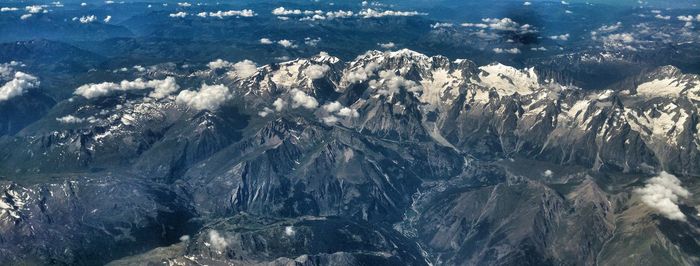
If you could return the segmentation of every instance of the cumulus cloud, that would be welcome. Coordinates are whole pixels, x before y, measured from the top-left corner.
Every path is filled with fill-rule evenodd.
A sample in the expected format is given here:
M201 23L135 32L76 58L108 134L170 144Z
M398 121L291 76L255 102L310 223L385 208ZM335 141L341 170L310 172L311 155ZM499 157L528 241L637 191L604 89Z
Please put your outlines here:
M486 18L481 20L487 23L488 23L489 28L496 30L509 31L517 31L520 26L519 23L516 22L509 18L504 18L500 19L496 18Z
M295 231L293 227L291 226L286 226L285 229L285 235L289 236L293 236L295 233Z
M262 38L259 40L260 44L263 44L268 45L273 43L270 39L266 38Z
M17 71L14 75L13 79L4 84L0 89L0 102L5 101L14 97L19 96L25 93L27 89L33 88L39 86L40 83L36 77L23 72Z
M499 54L504 53L513 54L517 54L521 53L520 49L516 48L507 49L499 48L494 48L492 51L495 53Z
M74 93L75 95L79 95L89 99L105 96L117 91L140 90L151 88L155 90L148 96L155 98L163 98L178 90L179 86L178 85L173 77L168 77L162 80L156 80L144 81L142 78L138 78L132 81L124 80L119 83L109 82L97 83L99 84L92 83L83 85L77 88Z
M309 46L316 47L321 40L321 38L314 38L306 37L304 41L305 44Z
M216 250L219 252L222 252L229 245L229 241L217 231L215 230L210 230L208 234L209 241L208 241L211 246Z
M523 3L524 6L528 6L532 5L532 3L528 1L527 1Z
M634 191L641 196L641 201L667 218L673 220L685 221L686 217L681 211L678 205L679 200L682 198L687 198L690 194L688 190L682 187L679 179L673 175L666 172L661 172L659 175L648 180L643 188L639 188Z
M275 110L279 112L283 110L287 104L287 102L280 98L277 98L272 104L275 109Z
M257 66L253 61L249 60L243 60L232 65L233 70L228 74L231 76L241 78L246 78L254 75L257 71Z
M103 20L105 23L109 23L111 21L112 17L111 15L107 15Z
M272 10L272 12L273 15L281 16L288 15L300 15L303 13L302 11L298 9L292 10L287 10L287 9L283 7L279 7Z
M28 18L32 17L32 14L24 14L20 16L20 19L23 20L30 19Z
M558 35L550 36L549 38L553 40L568 41L570 36L571 35L567 33L567 34Z
M175 92L180 88L176 81L174 77L167 77L162 80L153 80L147 85L152 85L154 89L149 95L149 97L159 99L164 98L170 95Z
M97 19L98 18L94 15L88 15L88 16L74 17L71 19L74 21L78 21L83 24L91 23L96 21Z
M293 48L298 47L293 43L294 42L286 39L283 39L276 42L281 46L282 46L286 48Z
M18 11L19 9L15 7L2 7L1 9L0 7L0 12L7 12L14 11Z
M349 108L344 106L337 101L333 101L325 104L320 109L322 112L316 114L321 118L321 120L325 123L329 125L335 124L339 121L339 117L352 118L359 117L359 113L354 109Z
M427 15L427 13L422 13L414 11L396 11L390 10L380 11L369 8L361 10L358 14L358 15L364 18L377 18L391 16L404 16L402 17L410 16L414 16Z
M11 79L14 77L15 73L15 68L18 66L22 66L24 65L20 62L16 61L11 61L9 62L0 64L0 78L5 79Z
M35 14L44 12L45 14L46 10L45 11L44 6L38 5L32 5L30 6L26 6L25 9L28 13Z
M202 84L201 88L197 91L188 90L184 90L179 93L176 98L176 103L184 105L197 110L207 110L214 111L216 110L227 101L232 98L232 94L226 86L222 85L212 85Z
M593 40L598 40L602 41L604 46L611 49L622 49L631 50L633 51L637 49L632 46L632 44L636 43L636 37L631 33L614 33L616 34L611 34L604 36L599 36L595 34L592 36Z
M220 59L217 59L213 61L208 63L207 66L212 70L214 70L224 68L228 68L232 66L232 64L228 61Z
M61 123L70 124L81 123L85 121L85 119L83 118L79 118L75 116L71 115L67 115L59 118L56 118L57 121Z
M334 101L323 105L322 108L325 111L329 113L331 113L339 111L343 106L338 101Z
M247 9L243 9L245 10L231 10L227 11L205 12L201 12L196 15L204 18L209 17L215 17L221 19L225 17L252 17L257 15L253 10Z
M190 3L186 2L180 2L176 4L179 6L184 7L188 7L192 6Z
M275 112L271 109L267 107L264 107L262 111L258 112L258 115L262 117L265 117Z
M483 18L481 23L462 23L460 26L481 29L483 34L487 34L483 30L488 29L495 31L506 31L517 32L521 34L528 33L537 32L531 25L527 24L521 25L510 18Z
M360 83L365 81L374 74L374 72L378 69L379 65L378 64L374 62L370 62L365 66L364 67L360 67L352 71L347 72L344 79L351 83Z
M342 10L325 12L321 10L309 10L291 9L287 9L283 7L279 7L272 10L272 14L278 16L278 19L284 20L288 20L290 16L305 16L299 19L301 21L308 21L327 20L339 18L347 18L354 17L356 14L352 11L348 11Z
M310 65L304 70L304 74L312 80L319 79L325 76L326 72L330 70L330 67L327 65Z
M308 109L313 109L317 108L319 104L317 100L313 97L298 89L292 89L290 92L291 100L291 104L292 108L297 108L302 107Z
M671 18L671 16L664 16L660 14L656 14L655 17L655 18L663 20L670 20Z
M450 28L454 26L454 24L452 23L438 23L440 22L433 24L429 25L434 29L439 28Z
M173 13L169 14L169 17L176 18L183 18L187 16L189 14L186 12L184 12L180 11L182 12Z
M402 88L403 88L411 92L416 92L420 90L420 86L416 82L406 79L401 76L397 76L394 72L390 71L379 71L379 80L371 80L369 84L371 88L378 89L377 92L382 95L392 95L398 92Z
M378 43L379 46L384 49L391 49L395 47L396 46L395 43L391 42L387 42L389 43Z

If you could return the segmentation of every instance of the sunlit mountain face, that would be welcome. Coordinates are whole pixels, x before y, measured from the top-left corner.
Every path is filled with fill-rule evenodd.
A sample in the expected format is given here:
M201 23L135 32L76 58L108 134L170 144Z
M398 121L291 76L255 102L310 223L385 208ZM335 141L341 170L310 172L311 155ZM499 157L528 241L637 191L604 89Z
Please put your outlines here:
M700 1L420 1L114 1L0 1L0 265L700 265Z

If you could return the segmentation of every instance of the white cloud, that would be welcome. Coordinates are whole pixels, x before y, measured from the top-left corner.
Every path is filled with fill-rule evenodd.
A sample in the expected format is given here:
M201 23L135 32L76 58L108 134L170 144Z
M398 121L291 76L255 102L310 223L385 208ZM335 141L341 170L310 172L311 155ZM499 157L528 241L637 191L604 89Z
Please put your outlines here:
M257 15L253 10L247 9L243 9L245 10L231 10L227 11L205 12L201 12L197 14L197 16L205 18L208 16L211 17L215 17L221 19L225 17L252 17Z
M1 9L0 7L0 12L7 12L14 11L18 11L19 9L15 7L2 7Z
M290 91L291 98L292 104L292 108L297 108L302 107L308 109L313 109L317 108L319 104L317 100L312 96L311 96L300 90L295 88Z
M67 115L67 116L56 118L57 121L61 123L71 124L80 123L84 122L86 120L83 118L79 118L72 115Z
M351 11L346 11L340 10L338 11L332 11L326 12L325 16L329 19L342 18L346 18L353 17L355 14Z
M26 6L25 9L28 13L35 14L40 13L45 11L43 6L37 5L32 5L30 6Z
M493 51L494 52L498 54L504 53L513 54L517 54L521 53L520 49L516 48L507 49L499 48L494 48Z
M334 101L323 105L322 108L325 111L329 113L331 113L339 111L343 106L338 101Z
M223 236L221 236L219 232L215 230L210 230L208 234L209 238L209 243L213 248L219 252L220 252L224 251L227 246L229 245L229 241Z
M286 226L285 229L285 235L290 236L291 236L295 235L295 231L293 227L291 226Z
M179 6L184 7L188 7L192 6L190 3L186 2L180 2L176 4Z
M655 18L663 20L670 20L671 18L671 17L667 15L668 16L664 16L660 14L657 14L656 16L655 14Z
M276 108L274 109L279 112L282 111L287 104L283 99L279 98L278 98L273 102L272 106Z
M232 94L226 86L222 85L212 85L202 84L201 88L198 91L184 90L179 93L176 98L176 103L186 105L197 110L207 110L214 111L216 110L227 101L232 98Z
M224 68L228 68L232 66L232 64L228 61L220 59L217 59L213 61L208 63L207 66L212 70L214 70Z
M373 62L371 62L366 65L367 66L361 67L353 71L349 72L345 75L345 80L346 80L351 83L358 83L366 81L368 78L372 76L377 69L379 67L377 63Z
M174 77L167 77L162 80L153 80L147 85L152 85L154 89L149 95L149 97L157 99L165 98L175 92L180 88L176 81Z
M82 6L84 6L82 7L87 6L87 3L83 2L79 5Z
M75 21L78 21L83 24L91 23L97 20L97 17L94 15L89 15L87 16L81 16L80 18L76 17L75 17L71 20Z
M678 205L680 198L686 198L690 195L689 191L681 186L681 182L673 175L662 171L658 176L654 177L647 181L645 186L642 188L635 189L635 192L641 195L642 202L669 219L676 220L685 221L686 217L681 211Z
M337 115L345 117L359 117L359 112L358 114L357 110L349 108L350 107L342 107L337 113Z
M286 39L281 40L277 41L278 44L286 48L294 48L298 47L291 41Z
M613 34L609 35L604 39L608 41L627 43L633 43L635 40L634 36L632 34L628 33L622 33L618 34Z
M425 13L421 13L414 11L394 11L390 10L380 11L369 8L359 11L358 15L364 18L376 18L390 16L411 16L428 15Z
M547 51L547 48L543 47L535 47L531 48L531 51Z
M272 10L272 14L275 15L279 16L286 15L300 15L303 13L302 11L298 9L292 10L288 10L283 7L279 7Z
M228 73L230 74L228 75L234 76L240 78L246 78L254 75L257 71L257 66L254 61L248 60L244 60L233 64L233 71Z
M18 71L14 73L14 78L3 85L0 89L0 102L5 101L11 98L22 95L28 89L33 88L39 86L40 83L36 77L22 72Z
M484 28L489 28L489 26L488 24L480 23L462 23L461 26L466 27L472 27L486 29Z
M105 23L109 23L111 21L112 17L111 15L107 15L103 20Z
M354 118L359 117L359 113L355 110L344 106L337 101L333 101L325 104L321 107L322 112L319 114L317 113L318 116L320 116L323 122L329 125L335 124L339 121L339 117Z
M321 118L324 123L328 125L332 125L338 122L338 118L332 115L330 115Z
M454 24L452 23L441 23L437 22L439 23L431 24L431 28L435 29L438 28L449 28L454 26Z
M24 14L20 16L21 21L22 20L25 20L33 16L31 15L33 14Z
M391 42L387 42L389 43L378 43L379 46L384 49L391 49L395 47L396 46L395 43Z
M189 14L186 12L184 12L180 11L182 12L173 13L169 14L169 17L176 18L183 18L187 16Z
M523 3L524 6L528 6L532 5L532 3L528 1L527 1Z
M258 115L262 117L265 117L269 115L270 114L274 113L274 110L271 109L267 107L264 107L262 111L258 112Z
M400 88L404 88L411 92L415 92L420 90L420 86L416 82L406 79L401 76L397 76L393 71L379 71L379 80L371 80L369 84L371 88L378 89L377 92L382 95L392 95L398 92Z
M509 31L517 31L520 26L518 23L509 18L504 18L500 19L496 18L484 18L486 19L482 19L482 21L488 23L489 28L496 30Z
M566 33L568 34L556 35L548 37L553 40L568 41L570 37L570 34Z
M269 39L267 38L262 38L258 41L262 44L265 44L266 45L274 43Z
M151 88L155 90L148 96L155 98L163 98L178 90L179 87L173 77L168 77L162 80L155 80L145 81L140 78L130 81L124 80L119 83L110 82L106 82L95 84L94 83L82 85L75 90L74 94L82 96L89 99L105 96L117 91L140 90Z
M321 38L314 38L306 37L304 43L309 46L316 47L321 40Z
M553 171L552 171L548 169L543 172L543 176L547 177L551 177L553 175Z
M618 30L622 25L621 21L611 25L604 25L597 29L598 32L610 32Z
M11 61L9 62L0 64L0 78L5 79L11 79L14 77L15 71L15 67L24 65L20 62L16 61Z
M304 70L304 74L312 80L319 79L325 76L326 72L330 70L330 67L327 65L310 65Z

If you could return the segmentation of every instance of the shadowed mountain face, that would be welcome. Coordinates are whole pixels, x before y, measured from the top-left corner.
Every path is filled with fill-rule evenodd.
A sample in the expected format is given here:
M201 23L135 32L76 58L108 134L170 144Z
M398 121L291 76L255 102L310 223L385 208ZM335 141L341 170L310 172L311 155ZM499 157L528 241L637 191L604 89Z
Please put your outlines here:
M545 78L535 68L519 69L497 63L480 66L468 60L426 56L408 49L391 52L369 51L348 62L324 53L312 57L246 69L242 65L221 61L219 67L181 70L164 64L140 73L137 80L83 86L69 99L58 102L30 125L0 140L0 173L3 177L0 201L0 253L5 264L25 263L90 265L95 264L127 265L168 262L177 264L356 265L583 265L627 263L649 265L665 260L687 265L698 263L698 229L694 178L700 175L697 123L700 78L668 65L622 79L614 90L588 91ZM659 188L673 194L675 213L652 204L648 199ZM40 99L40 95L28 94L21 97Z
M0 2L0 265L566 265L700 265L700 26L700 9L691 1L392 1L182 1L70 1L46 3Z

